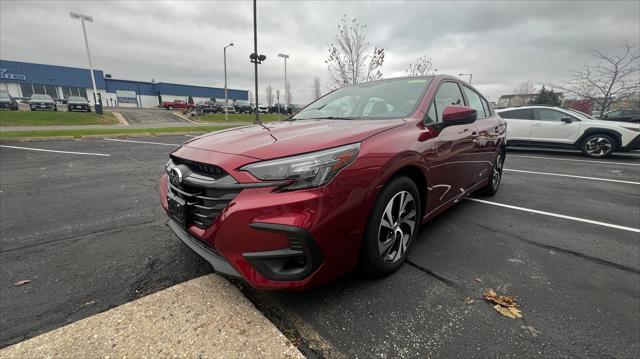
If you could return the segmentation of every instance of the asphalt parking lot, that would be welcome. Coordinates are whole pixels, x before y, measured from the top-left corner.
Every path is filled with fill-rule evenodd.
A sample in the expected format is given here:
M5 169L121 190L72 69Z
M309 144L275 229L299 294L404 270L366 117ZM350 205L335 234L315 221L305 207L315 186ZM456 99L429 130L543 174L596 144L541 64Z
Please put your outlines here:
M245 288L246 295L288 335L295 336L308 354L321 356L378 357L635 357L640 348L640 154L618 155L605 160L591 160L572 153L537 151L509 151L501 190L495 197L467 199L424 226L406 264L393 275L376 281L353 272L323 287L304 292L255 292ZM171 148L189 138L184 136L168 136L125 140L56 141L2 145L0 154L0 348L211 271L210 267L169 232L158 198L158 178ZM487 287L517 298L524 318L516 320L500 316L481 296ZM32 280L27 285L13 286L19 280Z

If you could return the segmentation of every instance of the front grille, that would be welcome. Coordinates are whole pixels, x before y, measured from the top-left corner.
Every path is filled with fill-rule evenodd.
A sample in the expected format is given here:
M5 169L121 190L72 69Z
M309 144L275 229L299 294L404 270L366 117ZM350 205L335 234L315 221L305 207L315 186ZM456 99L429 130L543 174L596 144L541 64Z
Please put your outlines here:
M169 181L169 193L181 199L186 203L185 218L185 224L191 224L204 229L210 226L240 191L240 189L211 189L198 187L193 185L179 184L174 184ZM196 169L203 169L208 170L215 169L219 174L216 180L224 179L228 174L218 166L191 161L188 161L189 164L181 163L189 167L192 171L196 172Z
M189 160L174 156L175 155L170 155L172 161L176 166L182 164L186 165L188 167L194 172L208 176L216 180L223 177L228 174L220 167L212 164L203 163Z

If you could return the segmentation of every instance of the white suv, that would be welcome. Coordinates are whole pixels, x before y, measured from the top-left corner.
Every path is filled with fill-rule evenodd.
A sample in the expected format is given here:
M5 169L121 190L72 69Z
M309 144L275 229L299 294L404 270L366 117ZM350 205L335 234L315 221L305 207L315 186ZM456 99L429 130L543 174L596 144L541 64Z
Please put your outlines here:
M608 157L613 151L635 150L640 148L640 125L631 123L598 120L578 111L558 107L542 106L523 106L496 110L498 114L507 121L507 145L551 146L553 147L578 148L587 156L599 158Z

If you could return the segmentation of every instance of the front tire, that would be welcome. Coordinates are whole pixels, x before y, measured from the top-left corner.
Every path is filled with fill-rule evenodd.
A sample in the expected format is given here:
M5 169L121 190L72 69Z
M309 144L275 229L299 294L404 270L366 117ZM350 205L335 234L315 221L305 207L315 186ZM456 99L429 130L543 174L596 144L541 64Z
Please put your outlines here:
M379 277L387 275L398 269L407 257L408 252L418 233L421 216L420 197L416 185L410 178L403 176L391 178L382 190L375 202L364 236L361 253L361 266L366 273L372 276Z
M499 150L494 161L491 171L488 184L484 187L479 190L480 194L487 196L491 196L495 195L498 191L502 176L504 161L505 159L503 150Z
M580 149L586 156L594 158L604 158L609 156L615 151L616 147L616 143L615 139L611 136L606 134L594 134L588 136L581 141Z

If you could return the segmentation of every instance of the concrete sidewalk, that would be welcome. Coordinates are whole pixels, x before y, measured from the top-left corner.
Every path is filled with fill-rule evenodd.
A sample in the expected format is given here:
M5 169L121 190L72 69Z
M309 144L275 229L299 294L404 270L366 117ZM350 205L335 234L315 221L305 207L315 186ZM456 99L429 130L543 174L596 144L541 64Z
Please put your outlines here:
M159 357L216 358L303 358L303 356L287 338L248 301L240 291L223 278L211 274L175 286L113 309L79 321L1 350L0 358L83 358L108 357L155 358Z

